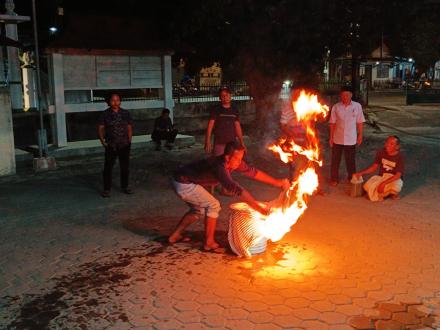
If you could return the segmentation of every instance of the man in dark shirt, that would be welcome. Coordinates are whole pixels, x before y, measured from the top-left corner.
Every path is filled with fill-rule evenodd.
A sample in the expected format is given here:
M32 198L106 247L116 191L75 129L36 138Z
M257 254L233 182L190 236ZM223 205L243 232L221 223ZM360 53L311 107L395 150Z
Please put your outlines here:
M165 108L162 112L161 116L155 119L154 127L153 132L151 136L152 140L156 143L156 150L161 150L161 140L166 140L166 146L168 149L172 149L175 139L177 135L177 129L175 129L169 116L170 114L170 110Z
M379 175L373 176L365 183L364 188L368 193L370 200L375 201L381 200L389 195L394 199L399 199L399 194L403 185L402 179L404 171L404 161L401 153L400 152L400 139L396 136L392 135L387 138L383 149L380 150L376 153L375 162L368 168L353 175L358 178L365 174L370 174L379 169Z
M121 188L123 192L130 194L134 192L128 187L130 150L132 137L132 118L127 110L120 108L121 101L119 94L113 93L109 98L108 103L110 107L101 114L98 125L98 133L101 143L105 149L105 162L103 174L104 184L104 190L101 195L104 197L109 197L112 184L112 170L117 157L119 159Z
M231 104L231 94L228 88L225 87L220 89L219 96L221 104L213 108L211 111L205 138L205 151L208 153L213 153L214 156L218 156L222 155L226 144L238 140L244 146L242 131L240 123L238 110ZM214 145L211 144L211 135L214 134Z
M172 182L175 190L182 200L190 206L190 210L186 213L180 221L175 230L169 237L169 243L172 244L184 239L183 234L184 230L191 224L201 218L205 218L205 235L204 250L220 253L225 252L214 239L216 223L221 208L218 200L201 186L205 184L214 184L219 183L228 191L233 195L237 196L255 210L266 215L268 211L265 205L257 202L249 192L232 179L231 174L232 171L237 171L256 180L281 188L286 189L290 188L290 182L286 179L276 179L261 171L249 165L243 159L245 148L237 142L231 142L225 145L224 155L198 161L182 167L175 171Z

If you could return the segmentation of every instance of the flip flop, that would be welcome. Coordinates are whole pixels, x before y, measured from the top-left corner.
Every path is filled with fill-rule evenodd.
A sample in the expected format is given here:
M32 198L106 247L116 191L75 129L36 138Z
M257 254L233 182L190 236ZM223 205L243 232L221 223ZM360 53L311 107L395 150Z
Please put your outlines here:
M181 237L175 241L174 242L170 242L168 239L168 243L172 245L177 243L181 242L185 243L193 241L192 240L192 238L188 236L183 236Z
M216 247L218 248L212 248L206 249L208 248L203 248L204 253L205 252L217 254L225 254L226 252L226 248L220 247Z

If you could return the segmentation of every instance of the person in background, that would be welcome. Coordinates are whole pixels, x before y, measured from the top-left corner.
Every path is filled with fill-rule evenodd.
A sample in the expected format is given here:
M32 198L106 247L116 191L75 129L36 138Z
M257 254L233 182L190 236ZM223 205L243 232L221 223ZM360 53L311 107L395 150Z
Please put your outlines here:
M101 143L105 149L105 161L103 174L104 188L103 192L101 193L102 197L110 197L110 193L112 185L112 173L113 167L117 158L119 159L120 171L120 182L122 191L127 194L132 194L133 192L129 187L129 163L133 126L133 122L129 112L121 107L121 99L119 94L113 93L108 100L109 108L102 112L98 124L98 135Z
M380 201L389 196L393 199L400 199L399 194L403 186L404 160L400 151L400 140L397 136L393 135L387 138L384 145L384 148L377 152L374 163L368 168L354 174L352 175L358 179L364 175L373 173L379 169L378 175L373 176L364 184L364 188L368 195L371 201Z
M175 129L170 117L170 110L165 108L162 112L161 116L155 119L153 131L151 135L152 140L156 143L156 150L161 150L161 141L163 140L167 141L165 146L169 149L172 149L176 137L178 133L177 129Z
M332 108L330 116L330 135L329 144L332 149L331 158L331 165L330 182L331 186L337 186L339 182L339 170L342 153L344 153L348 181L350 181L353 175L356 171L355 154L356 150L356 146L360 146L362 142L363 123L365 120L361 104L352 100L352 92L348 87L344 87L340 93L340 102L336 103Z
M244 145L242 130L240 123L238 110L231 102L232 99L230 90L226 87L222 87L219 92L220 104L216 106L211 110L205 137L205 151L209 154L211 153L215 156L219 156L223 154L225 146L228 143L238 140L243 147ZM214 142L212 145L211 138L214 134Z

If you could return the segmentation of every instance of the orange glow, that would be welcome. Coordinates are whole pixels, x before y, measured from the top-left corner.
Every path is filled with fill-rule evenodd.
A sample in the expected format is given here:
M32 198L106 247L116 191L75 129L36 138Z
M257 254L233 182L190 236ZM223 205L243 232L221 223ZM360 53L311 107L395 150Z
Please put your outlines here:
M287 163L292 161L296 155L303 155L309 160L318 163L319 167L323 165L320 159L319 143L315 127L315 123L320 119L325 118L329 112L329 106L319 103L317 95L301 90L298 98L292 101L292 105L298 121L300 125L304 128L307 142L305 146L302 146L298 144L292 139L281 138L276 144L269 146L269 149L278 155L283 162Z
M292 103L298 122L304 129L306 137L306 141L305 145L296 144L293 137L283 138L278 141L279 142L268 147L269 149L279 156L282 161L286 163L292 162L295 157L305 156L309 161L301 171L298 177L294 179L290 188L284 194L278 204L274 206L271 212L259 226L260 233L272 241L278 241L284 236L297 221L307 208L307 198L315 192L318 187L318 177L313 164L315 163L322 167L322 162L317 134L315 127L315 123L320 119L325 117L329 113L329 108L325 105L320 104L316 95L302 90L299 95Z

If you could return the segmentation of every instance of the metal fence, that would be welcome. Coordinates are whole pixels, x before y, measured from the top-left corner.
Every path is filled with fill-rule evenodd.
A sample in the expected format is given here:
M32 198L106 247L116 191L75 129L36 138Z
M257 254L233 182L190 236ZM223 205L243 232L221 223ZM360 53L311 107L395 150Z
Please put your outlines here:
M219 90L224 87L227 87L231 92L233 100L250 100L251 98L250 94L249 87L245 82L232 82L219 85L208 85L196 86L192 84L175 84L173 87L173 97L176 103L210 102L219 100Z

